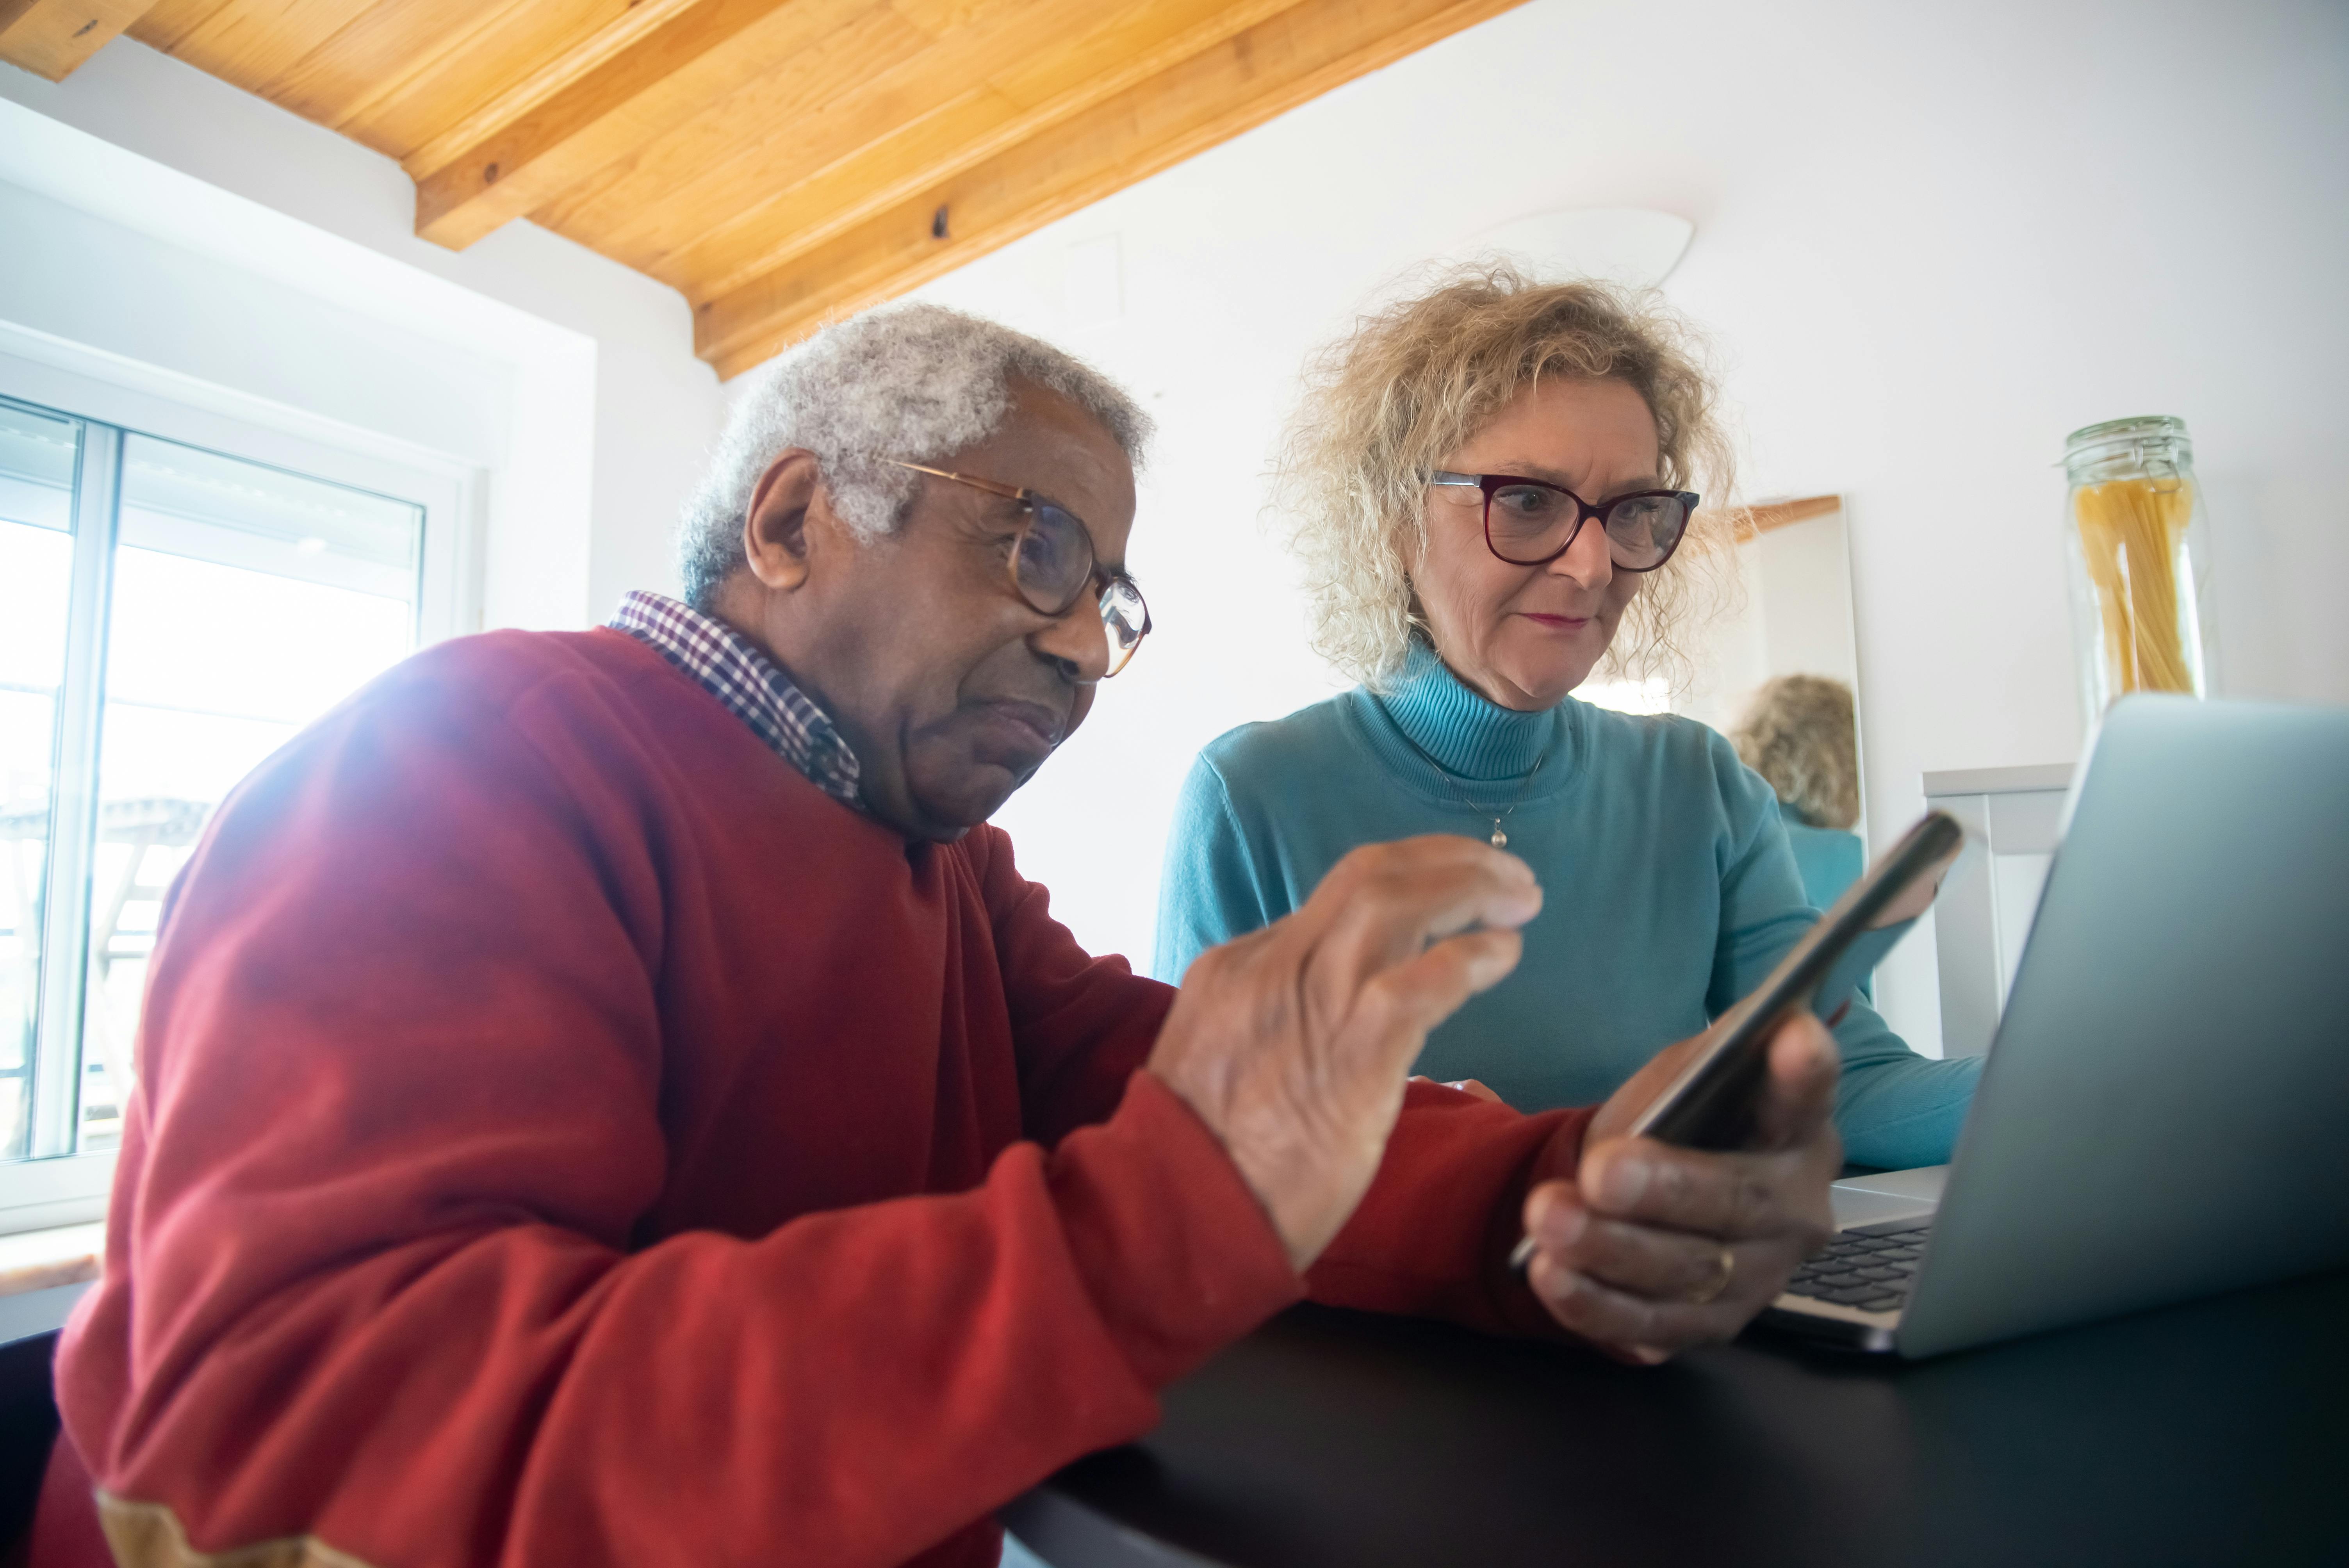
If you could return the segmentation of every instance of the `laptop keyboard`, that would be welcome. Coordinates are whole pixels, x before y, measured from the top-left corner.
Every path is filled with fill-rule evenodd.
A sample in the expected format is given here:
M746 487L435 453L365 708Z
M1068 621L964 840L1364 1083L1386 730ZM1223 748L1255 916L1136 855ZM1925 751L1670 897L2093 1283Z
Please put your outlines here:
M1900 1220L1839 1232L1826 1250L1803 1264L1785 1288L1785 1294L1875 1312L1893 1311L1904 1305L1930 1229L1930 1222Z

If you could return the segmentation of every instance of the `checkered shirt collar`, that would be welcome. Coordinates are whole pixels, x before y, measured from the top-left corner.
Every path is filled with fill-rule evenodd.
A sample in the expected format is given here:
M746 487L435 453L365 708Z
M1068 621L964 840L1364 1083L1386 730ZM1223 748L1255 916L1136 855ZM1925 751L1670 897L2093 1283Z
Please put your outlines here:
M829 718L762 650L722 622L664 595L639 591L628 593L608 624L651 645L741 718L772 750L833 798L858 808L859 761Z

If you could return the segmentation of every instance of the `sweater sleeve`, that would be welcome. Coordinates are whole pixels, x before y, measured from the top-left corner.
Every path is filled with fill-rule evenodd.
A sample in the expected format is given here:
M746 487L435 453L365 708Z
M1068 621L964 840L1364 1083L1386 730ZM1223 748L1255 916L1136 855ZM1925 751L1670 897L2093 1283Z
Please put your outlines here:
M977 829L967 841L989 913L1019 1062L1023 1128L1029 1137L1051 1147L1077 1128L1107 1119L1125 1091L1127 1081L1145 1062L1176 993L1172 987L1133 974L1123 956L1089 954L1067 928L1051 916L1048 890L1019 873L1009 836L990 825Z
M1847 1007L1834 1031L1842 1060L1836 1119L1847 1161L1878 1168L1906 1168L1948 1161L1980 1071L1977 1058L1930 1060L1912 1051L1856 988L1910 927L1905 924L1867 934L1855 942L1821 987L1816 1003L1824 1016ZM1787 835L1767 785L1733 761L1723 769L1731 830L1722 873L1721 927L1706 1009L1715 1017L1762 982L1817 918L1805 894Z
M1506 1260L1521 1238L1524 1200L1534 1185L1574 1174L1594 1107L1529 1115L1422 1079L1408 1084L1404 1107L1376 1178L1360 1208L1307 1274L1310 1299L1331 1305L1444 1319L1490 1332L1563 1337L1564 1334L1509 1267Z
M1258 873L1222 775L1205 754L1195 762L1181 789L1167 841L1161 882L1152 973L1165 983L1177 984L1200 953L1254 931L1290 913L1284 899L1274 894Z
M1411 1083L1376 1177L1361 1205L1309 1274L1309 1295L1327 1305L1443 1318L1495 1332L1552 1333L1557 1327L1506 1264L1520 1237L1524 1196L1537 1181L1573 1173L1591 1109L1531 1116L1420 1079ZM1009 841L990 828L985 878L1017 1024L1026 1021L1021 1047L1029 1115L1045 1122L1042 1138L1086 1118L1087 1102L1112 1103L1123 1076L1141 1068L1175 993L1167 986L1131 975L1121 959L1087 959L1069 932L1050 919L1043 890L1013 872ZM1204 763L1192 778L1216 778Z
M59 1398L123 1560L163 1562L304 1536L370 1564L897 1563L942 1541L1081 1453L1138 1436L1156 1420L1156 1389L1295 1296L1299 1284L1259 1208L1203 1123L1146 1075L1054 1149L1014 1144L975 1190L809 1213L756 1239L693 1232L640 1247L631 1231L662 1190L670 1156L657 1112L662 1052L653 998L661 903L644 830L581 802L586 776L549 766L527 693L494 707L454 682L400 703L364 696L283 752L230 799L182 882L153 966L131 1120L110 1213L106 1278L77 1319L59 1358Z

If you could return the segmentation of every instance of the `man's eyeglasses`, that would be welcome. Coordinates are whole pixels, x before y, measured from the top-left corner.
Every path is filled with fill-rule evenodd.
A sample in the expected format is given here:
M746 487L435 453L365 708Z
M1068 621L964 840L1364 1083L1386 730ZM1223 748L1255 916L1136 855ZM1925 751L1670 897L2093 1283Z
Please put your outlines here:
M1019 596L1039 613L1056 619L1066 614L1090 590L1095 593L1110 654L1104 676L1114 676L1127 665L1152 627L1146 603L1133 579L1122 572L1104 572L1098 564L1090 531L1071 512L1026 489L897 459L885 459L894 466L964 485L1018 503L1027 514L1009 562L1012 586Z
M1497 474L1474 475L1438 470L1427 476L1430 486L1475 489L1483 496L1485 538L1493 555L1514 565L1544 565L1566 552L1587 520L1599 519L1607 536L1612 565L1620 570L1641 573L1661 568L1679 547L1700 498L1696 493L1659 490L1630 492L1590 504L1563 488L1528 478Z

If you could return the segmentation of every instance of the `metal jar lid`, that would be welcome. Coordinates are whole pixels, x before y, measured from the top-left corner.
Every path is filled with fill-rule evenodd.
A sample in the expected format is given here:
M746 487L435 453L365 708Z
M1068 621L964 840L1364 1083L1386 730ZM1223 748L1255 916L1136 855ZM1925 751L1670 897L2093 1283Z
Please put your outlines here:
M2066 438L2064 463L2075 472L2091 467L2107 469L2136 469L2171 478L2192 462L2192 449L2184 420L2173 416L2142 416L2102 422L2075 430Z

